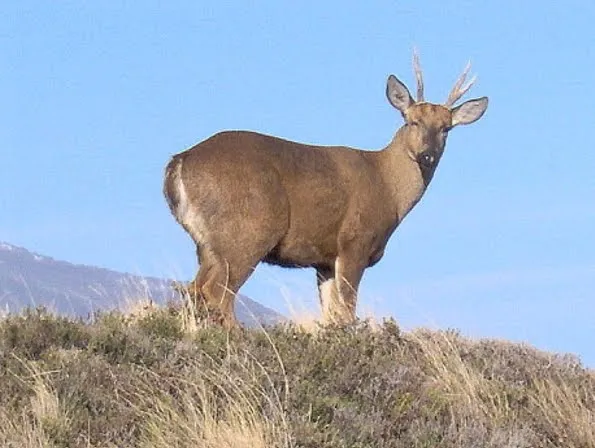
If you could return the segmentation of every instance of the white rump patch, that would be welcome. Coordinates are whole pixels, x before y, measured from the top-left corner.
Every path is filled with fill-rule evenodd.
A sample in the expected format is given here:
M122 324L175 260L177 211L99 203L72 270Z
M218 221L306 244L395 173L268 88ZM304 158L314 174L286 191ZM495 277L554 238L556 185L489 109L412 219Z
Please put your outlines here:
M194 206L190 203L185 186L182 179L182 161L176 164L176 165L172 174L173 178L174 187L177 191L178 195L178 203L174 213L177 220L188 232L192 237L196 243L206 243L206 229L204 221Z

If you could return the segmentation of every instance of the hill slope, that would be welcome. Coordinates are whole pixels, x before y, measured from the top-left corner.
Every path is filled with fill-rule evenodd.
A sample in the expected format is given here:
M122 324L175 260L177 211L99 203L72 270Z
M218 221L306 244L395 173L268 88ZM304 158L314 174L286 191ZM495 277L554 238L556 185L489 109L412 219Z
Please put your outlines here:
M121 307L144 298L150 298L158 304L174 297L169 280L131 275L91 266L77 265L47 257L7 243L0 242L0 307L15 312L27 306L32 307L43 305L59 313L74 316L86 316L95 310ZM236 303L236 312L240 321L249 324L254 323L253 315L263 323L276 322L283 318L277 313L246 297L242 296Z
M595 375L572 357L540 352L528 346L488 340L471 341L452 331L402 333L392 321L379 327L361 324L352 327L320 329L312 334L295 327L274 327L265 332L253 329L227 334L223 329L206 327L187 333L176 310L164 309L141 315L107 314L88 324L37 312L0 319L0 364L5 374L0 374L0 446L62 447L231 448L434 448L595 448Z

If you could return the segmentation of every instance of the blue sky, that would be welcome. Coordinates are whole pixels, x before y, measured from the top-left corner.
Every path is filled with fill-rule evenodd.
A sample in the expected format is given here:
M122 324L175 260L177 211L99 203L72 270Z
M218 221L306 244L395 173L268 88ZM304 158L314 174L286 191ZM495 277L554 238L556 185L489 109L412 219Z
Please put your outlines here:
M61 259L149 275L191 277L196 266L192 243L170 215L161 193L163 167L170 156L223 129L250 129L304 142L378 149L387 144L402 121L384 96L386 78L392 72L414 89L410 63L413 45L419 48L429 101L442 102L468 59L479 78L468 97L489 95L490 107L480 122L452 131L444 156L428 192L391 239L384 260L366 273L360 292L360 314L393 315L405 327L459 328L464 334L526 341L544 349L578 353L587 364L595 366L595 198L595 149L593 145L595 82L595 3L584 1L553 2L447 1L335 2L224 1L210 2L9 2L4 5L0 41L0 120L0 239ZM279 310L318 310L313 272L260 267L241 292Z

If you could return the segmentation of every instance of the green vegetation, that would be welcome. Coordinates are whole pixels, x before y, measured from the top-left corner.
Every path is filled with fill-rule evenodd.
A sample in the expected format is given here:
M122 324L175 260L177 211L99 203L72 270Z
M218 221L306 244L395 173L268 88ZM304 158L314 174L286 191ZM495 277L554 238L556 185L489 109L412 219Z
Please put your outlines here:
M33 310L0 319L0 447L177 447L236 448L253 447L355 448L374 447L510 447L595 447L595 373L582 367L574 357L540 352L527 346L491 340L471 341L452 331L402 333L392 320L379 325L363 322L348 328L319 328L307 330L297 326L242 330L229 334L219 328L190 325L184 308L142 309L138 312L101 314L86 322L57 317L42 310Z

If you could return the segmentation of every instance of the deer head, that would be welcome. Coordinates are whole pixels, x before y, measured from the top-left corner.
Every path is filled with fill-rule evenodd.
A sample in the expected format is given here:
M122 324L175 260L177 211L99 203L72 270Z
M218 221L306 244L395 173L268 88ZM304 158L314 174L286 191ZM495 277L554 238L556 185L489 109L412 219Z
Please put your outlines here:
M470 67L469 62L455 84L444 104L435 104L424 101L424 88L423 77L418 54L414 50L413 61L413 67L417 84L417 97L415 101L406 86L393 75L389 76L387 83L386 94L391 105L400 111L405 121L405 125L399 132L400 142L404 147L409 157L420 165L426 186L430 181L437 165L443 153L449 131L456 126L470 124L480 119L488 107L488 97L482 97L469 100L457 106L455 104L471 87L475 81L475 77L465 84Z

